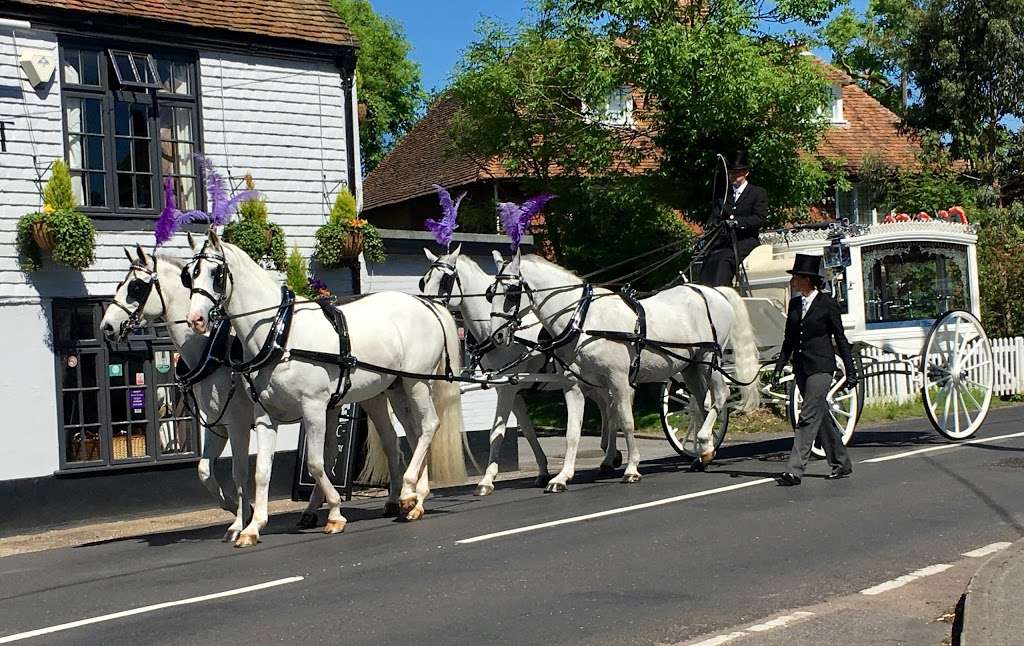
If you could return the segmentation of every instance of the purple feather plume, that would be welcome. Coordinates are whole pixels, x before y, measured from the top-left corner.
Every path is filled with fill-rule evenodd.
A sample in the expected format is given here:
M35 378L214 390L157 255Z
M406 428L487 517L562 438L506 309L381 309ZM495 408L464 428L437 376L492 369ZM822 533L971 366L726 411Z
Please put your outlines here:
M175 197L174 187L171 178L167 178L164 185L165 201L164 207L155 225L155 229L156 247L164 244L170 240L178 227L176 216L178 212Z
M543 193L525 201L522 205L512 202L499 203L498 208L502 227L511 240L513 250L517 250L521 243L522 238L528 229L532 221L548 202L557 196L550 193Z
M460 204L467 193L463 192L453 204L449 191L441 186L435 184L434 186L438 193L443 215L440 221L429 218L425 221L426 227L433 233L438 244L448 249L451 243L454 231L459 228L456 221Z

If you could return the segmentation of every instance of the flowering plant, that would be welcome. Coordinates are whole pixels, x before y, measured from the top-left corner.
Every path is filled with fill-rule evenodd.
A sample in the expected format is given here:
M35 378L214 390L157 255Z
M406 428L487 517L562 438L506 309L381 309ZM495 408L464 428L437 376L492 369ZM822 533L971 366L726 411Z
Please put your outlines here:
M77 210L69 168L61 159L53 163L50 179L43 192L43 205L40 211L25 215L18 222L16 240L19 265L23 271L30 272L42 269L43 251L51 252L55 261L80 271L92 264L95 250L95 228L89 217Z
M386 258L382 240L376 228L366 220L357 216L355 198L345 189L338 193L327 223L320 227L315 235L317 241L315 255L318 264L325 269L351 265L362 251L367 260L377 263L383 262Z

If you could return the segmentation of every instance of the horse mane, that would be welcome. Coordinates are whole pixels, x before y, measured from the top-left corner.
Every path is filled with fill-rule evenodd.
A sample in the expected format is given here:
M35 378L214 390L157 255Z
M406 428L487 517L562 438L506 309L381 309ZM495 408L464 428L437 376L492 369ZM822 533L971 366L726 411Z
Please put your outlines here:
M521 262L527 261L556 270L568 280L583 283L588 282L574 272L548 260L540 255L534 254L529 254L522 257Z
M184 268L188 261L187 259L165 254L161 254L153 257L157 260L163 263L167 263L179 270Z

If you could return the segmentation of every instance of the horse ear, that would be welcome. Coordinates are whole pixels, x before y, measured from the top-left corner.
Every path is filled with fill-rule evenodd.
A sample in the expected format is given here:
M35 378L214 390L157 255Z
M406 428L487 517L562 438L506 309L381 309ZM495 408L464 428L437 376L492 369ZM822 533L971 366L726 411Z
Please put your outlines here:
M131 252L128 247L124 247L123 250L126 256L130 263L134 264L134 259Z
M495 263L496 269L500 272L505 262L501 253L497 250L492 250L492 257Z
M437 256L427 248L423 248L426 257L430 262L434 262L438 260Z
M513 257L508 264L511 270L510 274L511 273L518 273L520 267L522 256L521 251L517 249L516 253Z
M208 240L213 249L217 251L221 251L220 241L214 229L211 227L208 232Z
M191 233L192 232L187 232L187 238L189 246L192 251L196 251L196 243L194 238Z
M136 246L136 251L139 262L143 264L144 266L148 264L148 260L145 253L142 248L138 243Z
M462 246L461 242L451 254L452 258L456 258L460 255Z

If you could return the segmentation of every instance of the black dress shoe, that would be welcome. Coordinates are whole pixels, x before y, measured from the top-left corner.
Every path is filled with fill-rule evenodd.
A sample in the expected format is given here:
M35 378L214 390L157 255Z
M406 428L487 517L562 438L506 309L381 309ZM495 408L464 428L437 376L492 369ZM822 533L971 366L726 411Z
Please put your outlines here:
M835 480L848 477L852 474L852 468L836 468L825 478L828 480Z
M789 472L784 472L776 478L777 484L780 486L793 486L800 485L801 481L801 478Z

